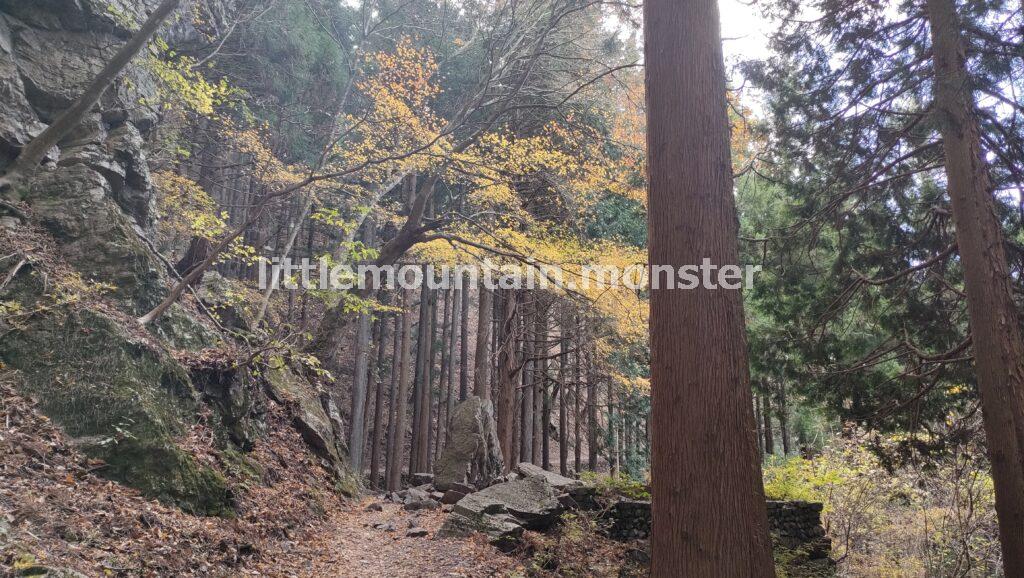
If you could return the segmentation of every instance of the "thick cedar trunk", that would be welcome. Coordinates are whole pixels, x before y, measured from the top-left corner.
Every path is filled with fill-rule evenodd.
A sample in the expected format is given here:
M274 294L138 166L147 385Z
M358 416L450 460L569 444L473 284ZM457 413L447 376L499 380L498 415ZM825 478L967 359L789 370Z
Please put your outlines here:
M741 295L739 291L698 289L652 289L650 305L652 407L653 411L651 573L655 578L685 576L752 577L775 575L757 450ZM716 0L648 0L644 5L645 64L649 198L648 211L649 265L699 265L705 257L718 266L738 263L736 210L734 203L726 90L718 10Z
M406 417L412 366L411 351L412 313L411 308L413 299L411 290L404 290L403 303L402 324L397 402L395 412L395 423L393 443L390 449L389 462L390 473L387 486L388 491L394 491L399 489L401 485L401 475L404 452L404 443L406 428Z
M928 0L927 9L933 40L932 51L935 69L934 106L943 141L948 192L951 199L959 253L963 268L978 386L980 392L988 450L991 461L1005 575L1024 576L1024 399L1024 349L1017 311L1013 300L1001 226L995 212L992 186L980 141L971 84L965 69L965 55L954 0Z
M427 446L429 442L430 406L429 395L432 352L432 319L434 292L424 287L420 292L420 313L418 329L416 369L413 395L414 403L412 442L409 469L409 474L427 471Z
M773 426L771 418L772 410L770 401L771 397L770 393L765 393L762 397L762 426L764 445L764 454L774 455L774 445Z
M437 302L437 291L431 290L430 331L429 329L427 346L428 352L427 363L425 375L426 379L423 394L424 398L423 402L424 414L421 420L422 426L425 431L425 439L422 445L421 471L426 472L432 471L432 465L430 449L435 435L433 426L435 413L434 406L434 386L437 350L436 344L438 303Z
M544 433L542 429L543 411L542 399L544 382L546 378L546 363L542 358L545 354L546 342L545 337L547 312L542 310L538 299L534 317L534 327L532 339L534 343L533 356L536 360L533 365L532 386L532 430L531 434L532 446L531 450L532 464L540 466L542 463L542 449Z
M488 377L490 362L488 353L490 338L492 307L492 293L481 283L479 288L478 318L474 364L474 387L473 394L483 399L490 399L490 388L488 382Z

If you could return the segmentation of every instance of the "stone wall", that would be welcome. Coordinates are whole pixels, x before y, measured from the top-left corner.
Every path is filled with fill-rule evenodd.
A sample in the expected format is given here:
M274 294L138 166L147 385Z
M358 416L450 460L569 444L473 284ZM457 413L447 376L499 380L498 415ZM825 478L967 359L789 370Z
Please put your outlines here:
M813 550L821 557L827 556L830 548L820 518L822 504L798 501L768 501L767 506L770 531L778 544L788 549L807 548ZM651 525L651 503L647 501L622 500L609 507L602 516L606 524L606 531L610 537L621 540L642 539L649 537Z

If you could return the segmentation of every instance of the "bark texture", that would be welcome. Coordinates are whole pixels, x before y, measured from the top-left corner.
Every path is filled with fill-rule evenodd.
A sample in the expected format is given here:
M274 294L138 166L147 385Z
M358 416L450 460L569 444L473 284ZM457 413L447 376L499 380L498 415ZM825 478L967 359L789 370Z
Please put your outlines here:
M652 577L702 576L733 577L774 576L774 567L756 441L741 294L737 291L704 289L678 290L663 288L651 291L650 308L653 440L652 455ZM737 263L737 218L734 204L725 82L718 9L715 0L650 0L644 4L644 26L648 124L649 222L649 264L676 266L700 264L705 257L718 266Z
M965 54L954 0L928 0L927 7L933 41L933 57L935 72L934 105L940 128L946 160L945 167L965 285L978 384L982 405L988 450L992 467L1004 567L1006 576L1024 576L1024 415L1021 390L1024 385L1024 349L1017 312L1011 296L1010 281L1000 221L996 215L988 169L981 148L974 100L965 66Z

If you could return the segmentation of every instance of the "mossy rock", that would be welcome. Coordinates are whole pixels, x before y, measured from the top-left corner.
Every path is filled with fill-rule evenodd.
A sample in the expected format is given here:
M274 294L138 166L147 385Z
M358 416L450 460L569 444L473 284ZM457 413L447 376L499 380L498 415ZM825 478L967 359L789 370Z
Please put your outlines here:
M350 471L347 461L348 449L344 439L344 428L340 416L329 395L318 391L314 385L297 372L281 357L272 357L265 372L268 393L275 401L292 407L293 424L309 447L320 457L336 476L335 490L347 496L359 495L362 488L358 477Z
M153 256L134 230L135 226L113 200L109 183L97 172L83 165L75 165L52 171L41 171L34 180L29 201L35 218L55 239L64 258L87 279L105 283L114 287L114 294L133 314L142 315L160 302L166 293L167 277L164 266Z
M6 334L0 342L0 359L7 366L20 372L23 393L37 399L39 410L56 422L86 455L103 460L108 465L98 473L141 490L143 494L196 513L220 515L231 512L231 496L224 479L215 471L200 464L173 441L195 422L199 401L185 369L169 356L128 333L117 320L92 310L74 310L63 305L31 319L29 323Z

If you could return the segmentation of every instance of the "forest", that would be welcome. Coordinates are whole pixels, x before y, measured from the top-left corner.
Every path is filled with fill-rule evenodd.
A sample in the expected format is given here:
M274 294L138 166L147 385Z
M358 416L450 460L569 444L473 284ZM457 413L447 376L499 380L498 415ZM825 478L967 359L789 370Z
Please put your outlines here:
M1024 575L1024 7L999 0L0 0L0 577L355 576L956 577Z

